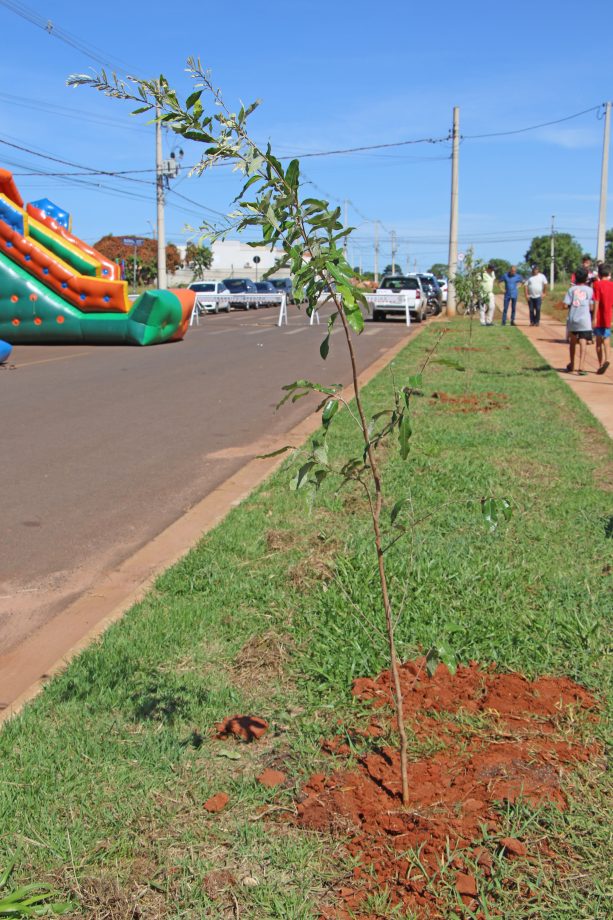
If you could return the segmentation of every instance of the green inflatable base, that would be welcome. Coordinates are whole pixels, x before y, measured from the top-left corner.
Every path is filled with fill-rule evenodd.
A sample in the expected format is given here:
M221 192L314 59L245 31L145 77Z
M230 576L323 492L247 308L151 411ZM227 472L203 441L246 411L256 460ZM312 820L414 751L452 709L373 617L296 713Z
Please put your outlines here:
M177 331L182 321L182 311L179 299L169 291L147 291L135 301L128 314L110 313L84 313L49 289L0 252L0 338L12 344L43 344L64 343L153 345L169 341Z

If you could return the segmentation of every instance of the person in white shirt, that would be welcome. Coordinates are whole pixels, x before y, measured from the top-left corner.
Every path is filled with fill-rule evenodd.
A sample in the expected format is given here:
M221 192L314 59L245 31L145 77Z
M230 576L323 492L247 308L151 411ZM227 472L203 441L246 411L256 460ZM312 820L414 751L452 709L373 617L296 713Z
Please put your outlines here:
M492 326L495 309L495 304L494 285L496 277L494 267L489 264L482 274L481 279L481 295L479 304L480 318L481 325L488 326Z
M532 274L525 283L526 293L529 308L530 320L530 326L538 326L540 323L540 318L542 299L547 287L547 278L540 271L537 265L532 267Z

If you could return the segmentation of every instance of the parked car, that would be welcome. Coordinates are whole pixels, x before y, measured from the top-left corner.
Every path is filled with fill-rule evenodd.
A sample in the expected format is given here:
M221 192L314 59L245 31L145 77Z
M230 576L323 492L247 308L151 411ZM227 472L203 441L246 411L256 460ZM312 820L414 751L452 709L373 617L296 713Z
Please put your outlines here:
M411 316L417 322L421 322L427 318L428 309L427 298L418 275L389 275L383 277L377 292L388 293L392 292L399 293L409 292L409 311ZM405 307L401 305L385 305L373 307L373 321L384 319L389 314L405 316Z
M436 277L430 273L419 273L418 276L421 282L427 298L429 312L435 315L441 314L442 306L442 294Z
M219 301L207 299L207 294L224 294L229 292L223 281L205 280L191 283L188 288L196 292L195 305L200 315L207 313L218 313L220 309L228 313L230 309L230 302L225 302L220 306Z
M226 278L223 282L230 294L252 294L257 295L257 288L253 280L245 278ZM230 301L230 306L239 307L246 310L251 308L258 309L259 305L256 297L252 300L243 299L236 301Z
M282 293L287 293L287 301L290 305L296 302L291 278L287 277L282 278L276 278L270 279L276 290Z
M448 280L444 278L437 279L439 286L441 289L442 299L442 303L446 305L448 298Z

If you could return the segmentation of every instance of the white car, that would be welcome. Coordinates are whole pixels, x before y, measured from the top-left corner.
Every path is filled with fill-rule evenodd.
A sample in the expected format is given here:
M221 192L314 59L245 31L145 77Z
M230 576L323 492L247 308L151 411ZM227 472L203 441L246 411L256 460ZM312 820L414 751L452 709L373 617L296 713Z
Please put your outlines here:
M442 298L442 302L446 304L448 299L448 283L447 279L443 278L437 279L439 286L441 290Z
M413 319L418 323L424 321L427 317L427 298L418 275L389 275L383 277L381 284L376 293L381 294L396 294L400 293L408 295L409 311ZM405 306L401 304L390 304L382 302L373 307L373 321L384 320L388 314L400 315L405 316Z
M207 299L207 294L228 294L230 293L225 285L222 281L210 280L205 279L201 281L191 283L187 288L196 292L195 306L201 316L207 313L218 313L220 309L226 312L230 312L230 301L223 302L221 306L216 299Z

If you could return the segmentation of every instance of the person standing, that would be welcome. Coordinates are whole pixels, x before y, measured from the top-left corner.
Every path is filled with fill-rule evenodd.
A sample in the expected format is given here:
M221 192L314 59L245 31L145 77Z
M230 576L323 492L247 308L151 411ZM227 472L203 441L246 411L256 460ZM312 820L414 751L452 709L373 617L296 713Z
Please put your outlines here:
M579 347L579 366L576 373L581 376L587 375L585 368L585 358L587 350L587 344L592 341L592 326L593 292L588 282L588 272L582 268L575 272L575 284L572 284L564 298L564 302L568 308L568 324L570 355L570 361L566 369L571 374L575 369L575 363L577 344Z
M545 275L540 271L537 265L532 267L532 273L525 283L526 294L528 301L530 320L530 326L539 326L540 320L542 301L548 283Z
M481 295L479 303L480 317L480 323L484 326L494 326L493 320L495 311L495 303L494 286L496 277L494 268L491 264L482 272L481 285Z
M611 270L609 264L601 263L598 270L598 278L593 284L594 312L594 332L596 339L596 348L599 365L597 372L600 375L604 374L610 365L610 349L611 327L613 320L613 282L611 278Z
M518 287L524 280L522 276L517 273L516 266L513 266L502 276L501 281L504 285L504 300L503 305L502 326L506 325L509 304L511 307L511 325L515 325L516 308L518 293Z

